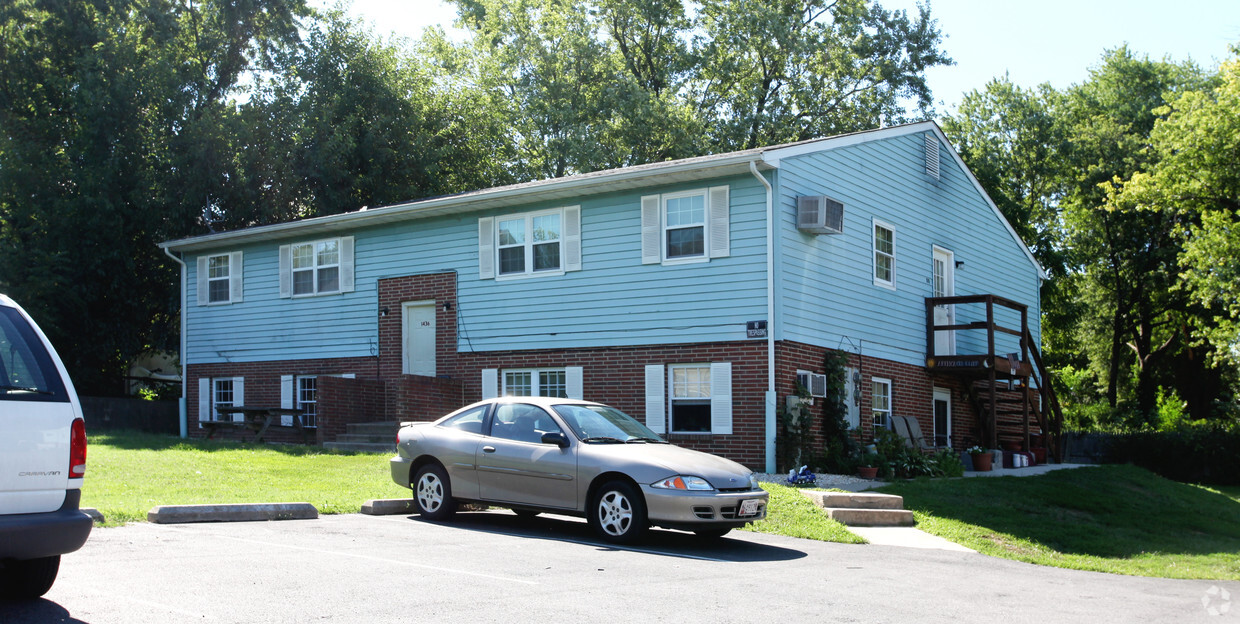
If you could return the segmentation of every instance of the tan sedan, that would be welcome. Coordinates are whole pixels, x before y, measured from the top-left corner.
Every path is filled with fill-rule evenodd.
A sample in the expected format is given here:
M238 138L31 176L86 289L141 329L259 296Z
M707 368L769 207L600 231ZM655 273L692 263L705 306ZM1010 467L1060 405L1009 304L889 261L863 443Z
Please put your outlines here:
M760 488L753 472L732 460L672 445L633 418L609 406L591 402L535 397L507 397L479 402L456 411L432 423L403 423L398 435L397 456L390 461L393 481L412 490L418 511L429 520L445 520L455 512L458 502L476 502L512 509L522 516L543 512L584 516L603 539L621 544L635 541L651 526L690 531L713 538L766 516L768 494Z

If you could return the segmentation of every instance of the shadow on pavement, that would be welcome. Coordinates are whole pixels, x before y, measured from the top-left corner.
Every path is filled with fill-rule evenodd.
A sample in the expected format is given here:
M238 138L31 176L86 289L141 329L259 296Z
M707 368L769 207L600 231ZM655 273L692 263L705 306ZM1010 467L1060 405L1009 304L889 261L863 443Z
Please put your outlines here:
M0 622L7 624L36 624L53 623L82 624L86 623L71 616L65 608L58 604L46 599L35 599L37 600L13 601L0 600Z
M721 538L703 538L690 533L656 528L652 528L639 543L629 546L619 546L600 540L585 520L553 515L541 515L529 518L520 517L504 509L472 512L458 512L451 521L434 523L419 516L407 516L411 520L467 530L573 543L595 547L601 552L613 551L638 552L663 556L738 562L763 562L796 560L807 556L806 552L780 547L754 543L743 538L748 533L736 530Z

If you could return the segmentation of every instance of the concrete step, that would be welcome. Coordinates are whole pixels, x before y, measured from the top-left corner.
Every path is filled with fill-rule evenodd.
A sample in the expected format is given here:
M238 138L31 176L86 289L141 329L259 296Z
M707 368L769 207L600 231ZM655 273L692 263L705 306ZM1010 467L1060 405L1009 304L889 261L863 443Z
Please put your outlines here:
M830 518L848 526L856 526L871 527L886 526L909 527L915 525L913 512L901 509L864 509L842 508L823 508Z
M395 445L395 431L390 433L374 434L367 434L351 433L341 434L336 437L336 442L351 443L361 443L386 444Z
M916 524L911 511L904 510L902 497L894 495L871 493L831 492L815 490L800 490L817 505L823 508L828 517L848 526L881 527L908 527Z
M810 490L802 490L803 494L807 496L817 505L824 508L879 509L890 509L903 510L902 496L874 493L833 492Z
M396 447L394 441L386 443L346 442L340 442L324 442L323 447L329 449L345 451L370 452L380 453L381 452L395 452Z
M380 422L351 423L346 425L348 434L369 435L387 435L394 438L401 424L396 421L384 421Z

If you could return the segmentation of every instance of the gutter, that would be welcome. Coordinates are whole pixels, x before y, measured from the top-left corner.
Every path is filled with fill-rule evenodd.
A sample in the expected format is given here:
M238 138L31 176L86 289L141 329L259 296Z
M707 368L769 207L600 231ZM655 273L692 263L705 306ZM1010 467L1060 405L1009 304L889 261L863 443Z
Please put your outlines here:
M775 306L774 297L775 293L774 278L774 225L773 188L757 169L756 161L750 160L749 165L750 172L765 186L766 198L766 264L767 298L767 347L768 355L767 388L764 399L765 431L765 473L772 473L776 471L776 450L775 439L777 431L775 377L776 362L775 351Z
M186 361L187 353L186 325L187 315L187 266L185 262L171 253L168 247L163 247L163 252L181 266L180 287L180 347L179 358L181 365L181 385L182 394L178 401L180 438L188 438L187 386L188 381Z

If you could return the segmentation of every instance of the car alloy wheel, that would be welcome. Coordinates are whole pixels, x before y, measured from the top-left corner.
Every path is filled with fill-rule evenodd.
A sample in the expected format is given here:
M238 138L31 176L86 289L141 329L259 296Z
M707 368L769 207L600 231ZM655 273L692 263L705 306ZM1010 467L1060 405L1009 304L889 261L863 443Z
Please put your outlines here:
M444 470L436 464L428 464L419 470L415 479L415 503L421 515L432 520L445 520L455 512L456 502L452 500L450 486Z
M630 484L618 480L607 484L600 490L590 517L591 523L602 538L615 543L630 543L639 538L647 528L644 503L639 494Z

